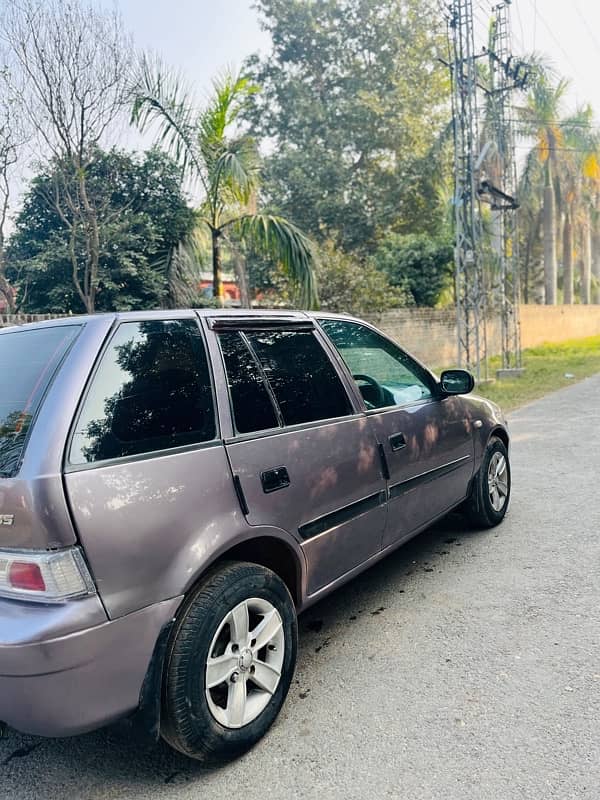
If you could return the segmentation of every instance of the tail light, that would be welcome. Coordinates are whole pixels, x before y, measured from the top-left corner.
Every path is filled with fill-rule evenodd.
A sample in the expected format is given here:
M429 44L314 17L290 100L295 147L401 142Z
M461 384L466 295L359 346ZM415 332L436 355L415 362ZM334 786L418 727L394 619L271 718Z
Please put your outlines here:
M95 587L79 548L70 548L52 552L44 551L0 550L0 597L29 600L47 603L54 603L95 593Z

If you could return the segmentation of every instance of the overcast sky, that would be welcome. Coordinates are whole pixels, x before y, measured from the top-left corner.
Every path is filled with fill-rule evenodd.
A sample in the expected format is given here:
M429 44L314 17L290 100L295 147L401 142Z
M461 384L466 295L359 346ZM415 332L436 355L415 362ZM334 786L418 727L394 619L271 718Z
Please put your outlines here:
M120 0L119 5L127 26L133 33L138 45L161 51L169 62L183 69L197 85L208 86L211 76L227 65L239 66L245 57L258 49L266 49L269 40L260 29L256 12L247 0L129 0ZM522 53L538 49L551 57L560 73L573 80L572 103L590 101L600 114L600 0L513 0L511 10L513 27L514 49ZM478 45L485 42L485 24L493 1L474 0Z
M257 14L249 0L119 0L99 0L107 7L118 5L126 26L132 32L137 47L159 51L168 63L182 71L201 94L208 90L212 77L227 66L240 67L245 57L258 50L267 51L269 38L261 31ZM572 86L569 100L571 104L591 102L596 112L596 119L600 121L600 0L513 0L511 8L514 50L516 54L541 51L551 58L560 74L571 78ZM474 0L477 49L486 42L486 22L493 4L490 0ZM135 134L128 133L123 143L132 146L139 144Z

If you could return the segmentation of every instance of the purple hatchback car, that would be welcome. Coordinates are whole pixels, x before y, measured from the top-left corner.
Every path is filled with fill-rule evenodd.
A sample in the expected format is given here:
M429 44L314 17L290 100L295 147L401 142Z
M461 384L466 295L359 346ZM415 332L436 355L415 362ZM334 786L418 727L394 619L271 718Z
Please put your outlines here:
M373 327L354 318L325 314L188 310L96 315L1 330L0 361L4 382L0 395L0 720L24 732L48 736L76 735L135 713L153 733L187 755L214 765L249 749L271 726L288 692L297 658L297 614L459 505L478 526L494 526L505 517L510 495L508 436L505 419L494 403L462 396L473 388L472 376L461 370L444 371L440 379Z

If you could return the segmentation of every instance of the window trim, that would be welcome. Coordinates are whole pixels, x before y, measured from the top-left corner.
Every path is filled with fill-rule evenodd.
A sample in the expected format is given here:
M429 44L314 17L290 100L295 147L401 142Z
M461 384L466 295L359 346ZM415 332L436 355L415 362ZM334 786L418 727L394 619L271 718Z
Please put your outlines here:
M388 413L393 411L432 403L440 400L439 385L434 374L393 340L374 326L362 321L337 317L320 317L315 318L320 329L334 350L347 376L355 389L355 393L359 400L363 413L368 416L380 413ZM337 322L364 328L376 334L391 344L402 353L410 364L416 366L417 377L420 381L419 372L428 380L422 382L430 386L431 396L427 398L421 398L400 404L395 404L367 410L365 402L348 366L340 352L322 324L324 322Z
M189 315L157 318L141 317L137 319L121 319L116 317L109 329L90 370L69 427L62 458L62 470L64 474L140 461L148 459L220 445L222 441L218 411L214 374L207 341L203 330L196 315ZM83 463L70 462L70 456L74 435L84 406L103 360L120 327L129 324L140 324L146 322L167 322L191 320L199 330L208 367L215 425L215 437L205 442L192 443L140 453Z
M260 431L236 434L223 440L225 445L233 444L250 440L288 434L308 429L338 424L361 419L365 416L363 412L354 413L343 417L334 417L303 423L298 423L288 426L268 429Z

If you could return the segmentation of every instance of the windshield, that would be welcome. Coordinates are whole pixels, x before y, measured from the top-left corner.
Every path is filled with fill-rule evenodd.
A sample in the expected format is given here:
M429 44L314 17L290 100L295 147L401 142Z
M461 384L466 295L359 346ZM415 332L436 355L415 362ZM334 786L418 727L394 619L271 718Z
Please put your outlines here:
M0 335L0 477L12 477L18 470L31 424L40 405L45 392L60 363L82 326L66 325L17 331Z

